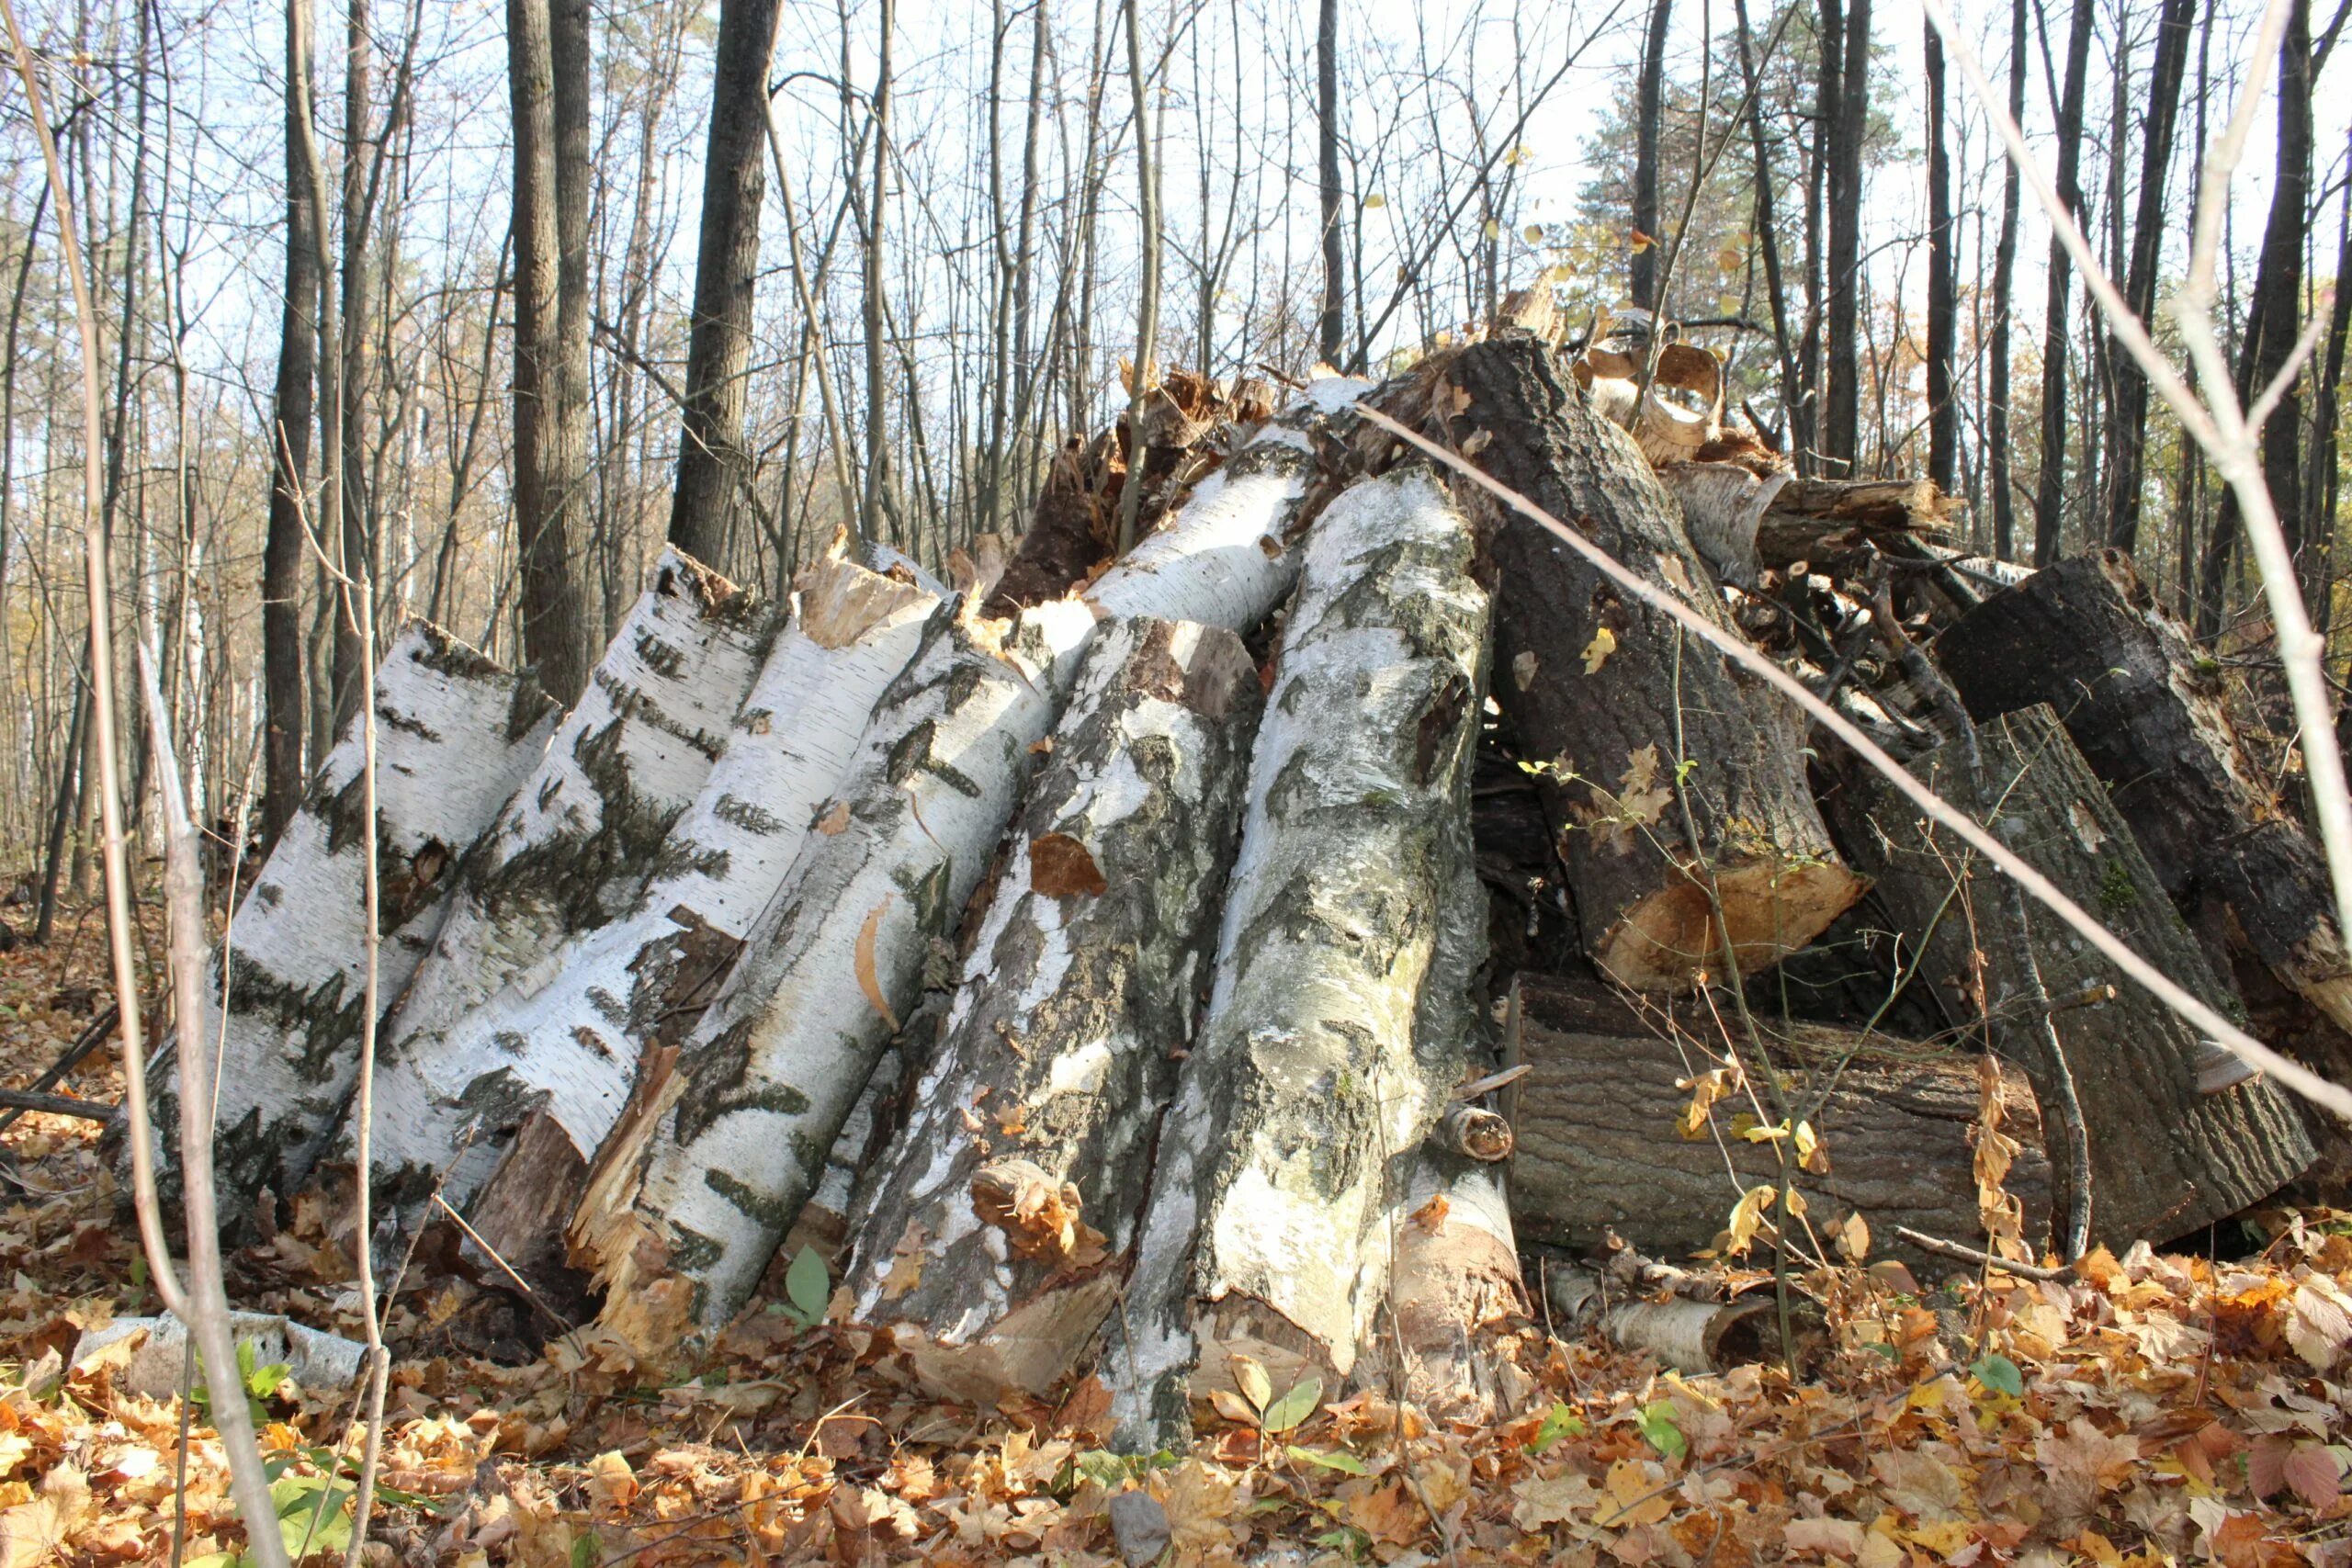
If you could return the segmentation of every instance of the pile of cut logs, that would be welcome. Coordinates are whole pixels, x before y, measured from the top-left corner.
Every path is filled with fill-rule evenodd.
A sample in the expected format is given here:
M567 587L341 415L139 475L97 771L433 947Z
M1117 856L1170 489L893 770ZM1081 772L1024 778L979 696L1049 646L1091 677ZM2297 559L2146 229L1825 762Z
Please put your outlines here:
M1140 420L1059 455L1020 547L956 556L945 587L900 558L834 548L775 610L684 558L665 557L571 713L427 626L395 637L376 687L383 1021L372 1149L382 1249L462 1215L464 1245L655 1359L707 1337L753 1302L772 1260L812 1244L831 1259L835 1319L872 1328L924 1386L980 1403L1099 1373L1128 1444L1169 1441L1246 1352L1274 1375L1397 1387L1453 1410L1489 1400L1477 1330L1526 1310L1521 1252L1629 1247L1661 1258L1781 1240L1802 1263L1922 1235L2026 1256L2070 1213L2109 1245L2195 1233L2301 1180L2339 1181L2343 1139L2123 981L1760 683L1518 513L1363 416L1370 405L1447 447L1800 676L2193 991L2341 1079L2352 1063L2352 976L2313 847L2234 730L2221 681L2112 552L2025 575L1950 547L1944 500L1922 483L1805 481L1723 410L1720 363L1689 344L1584 343L1508 323L1382 386L1323 378L1284 395L1172 376ZM310 1187L354 1180L353 1096L363 1020L358 737L337 749L238 910L214 980L226 986L219 1170L245 1224ZM1127 484L1147 485L1135 547L1113 549Z

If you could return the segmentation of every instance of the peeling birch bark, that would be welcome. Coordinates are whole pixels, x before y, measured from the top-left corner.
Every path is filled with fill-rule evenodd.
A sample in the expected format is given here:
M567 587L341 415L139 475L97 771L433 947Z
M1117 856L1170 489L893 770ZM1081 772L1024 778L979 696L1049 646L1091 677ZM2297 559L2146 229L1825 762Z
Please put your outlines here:
M528 1255L550 1248L560 1258L560 1229L593 1156L627 1101L645 1047L679 1043L732 965L753 920L782 880L823 802L842 778L874 705L910 659L936 596L848 560L836 549L802 574L796 617L775 641L726 733L725 749L661 849L651 878L627 916L571 938L452 1027L415 1041L379 1092L379 1172L395 1179L447 1166L469 1122L475 1131L448 1173L441 1196L461 1210L481 1191L484 1212L526 1216L553 1203L559 1225L510 1235L476 1227L507 1261L526 1273ZM563 1136L536 1141L528 1157L506 1160L526 1113L542 1108ZM525 1190L502 1200L494 1191L501 1182Z
M364 1006L362 745L355 726L332 752L235 915L228 948L229 1009L220 1041L220 1103L225 1111L214 1154L220 1191L249 1201L222 1209L243 1227L264 1190L288 1196L307 1177L342 1115L356 1081ZM555 706L529 676L511 673L421 620L402 628L387 649L377 674L379 994L390 1008L439 933L459 862L541 758L555 724ZM168 1100L176 1093L176 1070L164 1079L156 1125L176 1126ZM220 995L222 952L214 953L209 994Z
M608 1292L605 1322L641 1348L660 1350L689 1328L721 1326L749 1296L781 1237L821 1179L835 1138L887 1043L919 1000L927 967L939 963L1007 821L1031 761L1029 750L1052 724L1052 668L1093 631L1086 608L1065 600L1027 613L1000 642L1004 623L970 623L945 607L930 617L918 652L873 713L829 815L808 837L748 939L745 954L661 1082L640 1083L647 1114L626 1118L597 1158L571 1236Z
M1206 987L1261 697L1254 666L1238 636L1221 629L1148 619L1111 623L1093 644L1049 757L1015 828L995 892L973 942L934 1061L913 1097L913 1110L854 1217L859 1253L850 1275L857 1321L891 1330L925 1385L954 1397L990 1404L1009 1386L1041 1394L1065 1375L1095 1332L1116 1288L1148 1182L1150 1145ZM980 1213L994 1170L1021 1166L992 1222Z
M1389 1162L1412 1154L1464 1074L1463 1033L1427 1027L1424 990L1433 975L1459 978L1463 925L1483 926L1484 906L1468 882L1467 791L1488 614L1487 597L1469 577L1470 531L1426 469L1401 468L1343 492L1314 526L1251 773L1243 840L1225 909L1212 1002L1163 1131L1110 1378L1121 1446L1149 1450L1186 1430L1191 1380L1224 1376L1229 1353L1246 1349L1283 1377L1308 1367L1346 1378L1364 1331L1357 1285L1367 1232L1389 1200Z
M1378 1326L1395 1331L1368 1337L1357 1378L1402 1389L1407 1399L1442 1419L1489 1421L1508 1413L1493 1362L1478 1354L1482 1332L1527 1307L1511 1219L1499 1169L1445 1152L1431 1144L1404 1164L1403 1176L1376 1242L1389 1254L1374 1276L1389 1306ZM1403 1360L1393 1379L1372 1366L1398 1355Z
M560 728L543 760L464 864L447 921L393 1019L381 1066L379 1139L397 1135L390 1106L429 1100L431 1085L417 1085L418 1066L470 1011L561 952L567 940L606 924L632 908L650 874L662 867L673 828L707 780L764 645L767 617L751 595L673 549L664 554L648 588L592 674L590 687ZM429 1186L433 1172L402 1164L404 1154L379 1145L378 1173ZM508 1106L476 1106L494 1123ZM515 1122L530 1107L512 1107Z

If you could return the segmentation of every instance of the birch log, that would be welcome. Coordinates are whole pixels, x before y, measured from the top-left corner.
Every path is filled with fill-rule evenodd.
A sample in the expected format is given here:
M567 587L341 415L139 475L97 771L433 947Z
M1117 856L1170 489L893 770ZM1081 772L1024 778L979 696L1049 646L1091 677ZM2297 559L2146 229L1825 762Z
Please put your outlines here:
M562 951L568 939L600 928L628 910L662 859L673 826L707 781L762 652L766 618L753 597L677 551L670 551L594 672L587 691L559 729L544 758L463 868L447 920L394 1019L382 1062L384 1104L421 1105L431 1098L416 1073L468 1013ZM433 1176L388 1151L376 1168L421 1191ZM494 1101L470 1107L496 1125L511 1108ZM388 1110L376 1131L380 1138L397 1134Z
M222 1207L243 1232L263 1190L288 1196L307 1176L342 1114L356 1080L363 1013L365 919L362 900L361 743L356 724L332 752L235 914L227 946L213 955L210 993L219 996L225 962L230 984L228 1014L220 1041L219 1101L227 1113L216 1141L216 1177L222 1192L248 1201ZM379 972L382 1006L396 999L440 931L458 863L541 758L555 724L555 706L529 676L510 673L421 620L397 633L379 664L373 697L378 722ZM157 1110L157 1126L176 1125L167 1104ZM176 1072L162 1082L166 1097L176 1091Z
M873 716L837 800L842 831L811 835L748 940L749 952L667 1074L647 1073L595 1162L571 1236L607 1292L606 1325L656 1354L695 1327L719 1326L747 1300L777 1242L823 1178L830 1150L879 1055L924 987L927 971L948 984L948 942L1017 801L1036 742L1045 738L1100 619L1148 615L1245 631L1264 618L1296 576L1296 553L1287 546L1317 473L1310 438L1363 389L1363 382L1320 381L1198 488L1176 515L1094 582L1085 598L1048 602L1007 623L940 614L926 630L922 648Z
M1112 623L1096 640L1011 841L994 895L972 944L933 1064L914 1094L912 1111L853 1223L860 1251L850 1277L859 1322L889 1329L927 1387L986 1405L1010 1386L1045 1394L1093 1336L1117 1286L1148 1178L1151 1142L1205 990L1261 698L1255 668L1237 635L1192 624L1139 619Z
M911 583L868 570L834 549L802 575L796 617L776 640L728 729L724 750L660 852L654 874L626 918L574 937L452 1027L417 1041L385 1085L377 1145L382 1174L435 1170L448 1163L469 1120L476 1129L441 1189L444 1201L462 1210L498 1168L498 1180L519 1189L503 1200L483 1192L485 1213L569 1214L590 1158L619 1114L645 1047L677 1043L730 968L752 923L781 881L821 804L843 776L870 710L909 660L936 597ZM477 1217L476 1231L518 1269L542 1247L561 1252L560 1226L492 1235ZM519 1145L514 1138L525 1111L540 1106L562 1135Z
M1252 765L1242 845L1225 909L1212 1002L1162 1134L1110 1375L1120 1445L1147 1451L1187 1430L1191 1379L1224 1375L1230 1352L1247 1349L1283 1377L1310 1367L1341 1379L1354 1367L1363 1329L1357 1286L1366 1234L1389 1201L1389 1161L1412 1155L1464 1071L1463 1041L1422 1030L1423 991L1439 954L1449 901L1460 902L1468 873L1467 793L1488 611L1487 595L1470 579L1471 534L1426 469L1401 468L1343 492L1315 525Z
M1551 765L1543 787L1589 955L1609 974L1634 988L1686 988L1698 970L1721 969L1724 941L1708 891L1712 880L1740 970L1752 973L1804 946L1860 897L1866 884L1838 862L1810 793L1794 706L1681 634L1668 618L1630 600L1551 534L1465 486L1498 573L1495 694L1530 761ZM1478 344L1431 364L1426 376L1436 429L1492 476L1585 533L1622 562L1729 628L1721 598L1685 536L1677 504L1622 433L1600 419L1544 345L1522 338ZM1685 786L1700 842L1687 843L1674 785L1677 756L1691 761Z

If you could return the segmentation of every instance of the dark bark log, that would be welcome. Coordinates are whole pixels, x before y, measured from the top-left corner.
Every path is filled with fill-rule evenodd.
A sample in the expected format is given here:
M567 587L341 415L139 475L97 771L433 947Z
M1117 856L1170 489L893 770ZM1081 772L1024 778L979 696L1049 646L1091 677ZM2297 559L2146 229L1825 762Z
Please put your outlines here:
M776 27L778 0L724 0L719 9L713 97L704 167L701 216L685 374L682 439L668 530L670 542L707 561L718 563L752 478L752 460L744 439L747 379L754 312L769 113L767 76Z
M2224 707L2220 682L2193 654L2186 628L2164 611L2121 551L2104 550L2063 562L1992 598L1944 633L1937 649L1963 701L1980 718L2033 703L2052 704L2144 852L2161 886L2212 951L2264 968L2312 1014L2287 1025L2277 997L2268 1011L2303 1061L2340 1081L2352 1081L2352 958L2334 916L2332 891L2321 852L2261 779Z
M2046 568L2058 558L2064 514L2069 336L2067 326L2072 278L2071 258L2060 241L2053 235L2047 262L2041 400L2041 446L2035 507L2034 565ZM2083 209L2079 169L2090 33L2096 7L2092 0L2074 0L2058 120L2056 195L2079 220Z
M1871 0L1847 0L1844 21L1824 46L1844 51L1837 86L1835 129L1828 154L1826 277L1827 357L1822 455L1841 465L1844 477L1859 476L1861 358L1860 333L1863 170L1863 144L1868 128Z
M1928 480L1947 492L1957 488L1960 423L1956 389L1958 305L1958 234L1953 213L1951 160L1948 148L1947 79L1942 37L1932 22L1926 23L1924 42L1927 87L1929 230L1926 367L1929 441Z
M1481 490L1466 490L1498 579L1495 694L1531 762L1552 765L1544 785L1589 952L1607 972L1637 987L1686 986L1696 970L1722 965L1721 943L1700 863L1711 868L1741 970L1749 973L1807 943L1859 897L1864 884L1837 862L1804 775L1794 709L1716 655L1681 643L1670 620L1623 597L1603 577L1536 525L1496 507ZM1472 460L1703 613L1730 625L1668 496L1624 434L1600 420L1544 346L1525 340L1487 342L1431 364L1428 375L1445 438L1485 433ZM1688 843L1674 788L1677 754L1693 761L1686 784L1700 842Z
M1513 1122L1519 1146L1511 1168L1512 1219L1522 1238L1589 1250L1612 1232L1644 1252L1671 1259L1714 1245L1743 1190L1779 1179L1779 1162L1770 1145L1746 1142L1727 1131L1745 1097L1715 1108L1712 1133L1678 1136L1695 1077L1725 1063L1721 1044L1688 1032L1698 1021L1686 1020L1670 1039L1663 1017L1645 1018L1605 994L1521 976L1520 1061L1532 1069L1517 1084ZM1828 1170L1794 1179L1823 1234L1850 1213L1862 1213L1879 1251L1887 1250L1898 1224L1939 1235L1973 1238L1981 1234L1971 1134L1978 1120L1980 1093L1974 1059L1945 1048L1821 1024L1770 1025L1770 1048L1805 1107L1833 1081L1814 1125L1827 1153ZM2003 1079L2004 1128L2026 1146L2010 1168L2006 1187L2023 1205L2031 1238L2047 1227L2052 1186L2030 1085L2014 1068Z
M1324 363L1336 367L1340 364L1344 346L1346 255L1345 231L1341 216L1340 142L1338 57L1339 0L1319 0L1317 36L1318 149L1318 194L1321 223L1322 293L1317 326L1318 351Z
M1151 1143L1205 995L1261 700L1254 664L1230 631L1139 619L1107 627L1091 650L1046 766L1023 809L912 1115L854 1218L860 1253L850 1276L857 1321L890 1328L926 1386L987 1405L1011 1386L1041 1395L1069 1371L1117 1291L1149 1180Z
M2212 1051L2188 1026L2051 923L2031 928L2032 955L2047 996L2063 1000L2113 987L2113 998L2052 1015L2089 1137L2090 1235L2111 1245L2178 1236L2267 1197L2308 1167L2313 1153L2293 1108L2276 1088L2258 1078L2201 1095L2198 1079ZM2244 1011L2170 903L2126 824L2049 707L2014 711L1983 727L1980 737L1994 829L2079 904L2096 910L2141 953L2212 1005L2231 1014ZM1963 1027L1989 1011L1997 1044L2030 1006L2030 977L2018 953L1999 941L1992 874L1974 874L1967 852L1936 831L1876 773L1849 762L1825 798L1843 848L1875 878L1875 897L1919 943L1921 974ZM1958 749L1948 744L1913 762L1913 772L1939 787L1961 788ZM2024 1063L2049 1122L2055 1120L2052 1067L2037 1051Z
M1363 1278L1392 1204L1405 1194L1389 1163L1412 1155L1465 1074L1467 985L1485 925L1471 867L1466 810L1489 600L1470 578L1471 535L1428 471L1416 467L1357 485L1337 500L1314 529L1251 769L1243 842L1225 910L1213 998L1165 1125L1108 1371L1121 1446L1146 1452L1189 1428L1189 1397L1229 1378L1228 1353L1244 1349L1268 1362L1278 1382L1313 1371L1335 1381L1355 1370L1387 1280Z
M1656 298L1658 260L1666 240L1660 233L1659 159L1665 51L1673 0L1652 0L1641 53L1636 88L1635 146L1632 224L1635 232L1629 254L1629 296L1635 307L1654 312L1663 308Z
M302 568L305 557L301 510L311 441L313 363L319 341L314 319L321 260L316 252L310 177L303 154L310 132L311 68L307 27L295 25L294 10L307 11L311 0L289 0L286 71L287 181L285 288L271 437L272 484L263 559L262 615L265 702L263 838L271 846L300 807L304 784L303 743L307 728L300 612Z
M1821 568L1867 542L1887 554L1908 554L1911 541L1939 542L1951 536L1951 498L1927 479L1845 480L1796 479L1781 488L1772 498L1757 533L1757 551L1761 566L1784 569L1803 560Z

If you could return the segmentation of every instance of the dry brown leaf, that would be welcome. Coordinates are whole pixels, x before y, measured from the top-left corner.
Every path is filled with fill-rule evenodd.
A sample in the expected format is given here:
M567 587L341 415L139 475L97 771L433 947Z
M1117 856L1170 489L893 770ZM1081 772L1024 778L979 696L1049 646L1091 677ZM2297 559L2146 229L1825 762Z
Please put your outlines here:
M899 1021L885 996L879 980L876 950L879 926L895 896L888 895L865 916L856 940L854 956L856 977L866 1000L884 1020L894 1033L899 1029Z
M1107 883L1087 846L1073 837L1057 832L1040 835L1032 840L1029 851L1032 889L1049 897L1100 896L1107 891Z

